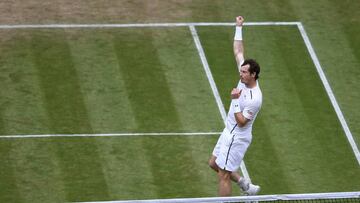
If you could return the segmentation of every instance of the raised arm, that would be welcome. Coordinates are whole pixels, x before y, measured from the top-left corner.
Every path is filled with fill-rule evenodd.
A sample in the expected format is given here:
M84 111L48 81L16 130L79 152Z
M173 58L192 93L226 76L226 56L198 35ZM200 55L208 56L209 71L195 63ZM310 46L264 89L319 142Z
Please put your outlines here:
M244 60L244 49L242 39L242 27L244 22L244 18L242 16L238 16L237 18L236 16L236 30L234 40L233 48L234 54L237 64L237 65L240 72L240 67Z

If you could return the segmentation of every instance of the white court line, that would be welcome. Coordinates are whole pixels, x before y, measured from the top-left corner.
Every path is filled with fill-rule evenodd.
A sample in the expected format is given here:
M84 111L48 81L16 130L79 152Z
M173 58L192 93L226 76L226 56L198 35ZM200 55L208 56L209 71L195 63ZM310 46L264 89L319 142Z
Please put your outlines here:
M203 49L199 38L196 30L194 26L189 26L191 33L193 38L199 55L204 69L209 82L219 110L224 123L225 123L226 119L226 112L224 106L220 97L220 95L214 80L208 63Z
M191 33L193 38L204 69L209 82L219 110L224 123L225 125L226 119L226 112L219 93L210 69L203 49L199 38L196 30L194 26L189 26ZM240 167L243 175L251 184L251 179L248 172L245 164L242 160Z
M217 23L213 22L201 22L197 23L149 23L127 24L30 24L8 25L0 25L0 29L32 29L37 28L35 29L42 28L119 28L142 27L173 27L196 26L234 26L236 23L221 22ZM280 25L296 25L300 22L247 22L243 25L253 26Z
M133 136L178 136L176 135L182 136L203 135L219 135L222 133L220 132L169 132L165 133L118 133L98 134L48 134L28 135L6 135L0 136L0 139L19 138L51 138L53 137L57 138L66 137L112 137Z
M354 153L359 165L360 165L360 153L358 148L355 142L351 132L344 117L342 112L339 106L332 90L330 86L322 68L313 48L305 30L302 24L303 23L300 23L297 25L303 39L316 68L317 71L324 86L335 111L344 131Z

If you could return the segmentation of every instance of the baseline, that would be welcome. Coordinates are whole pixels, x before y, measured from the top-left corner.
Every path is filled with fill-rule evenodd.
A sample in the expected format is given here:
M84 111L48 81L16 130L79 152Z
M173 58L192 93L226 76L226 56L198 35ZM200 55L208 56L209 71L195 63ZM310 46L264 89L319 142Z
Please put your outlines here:
M221 22L200 22L198 23L190 22L188 23L149 23L127 24L26 24L0 25L0 29L23 29L46 28L120 28L141 27L174 27L197 26L235 26L235 23ZM276 25L297 25L301 22L245 22L244 25L253 26Z
M183 136L204 135L219 135L222 133L220 132L173 132L159 133L153 132L155 133L123 133L93 134L46 134L18 135L6 135L0 136L0 139L22 138L48 138L75 137L114 137L133 136L172 136L170 135L177 136Z

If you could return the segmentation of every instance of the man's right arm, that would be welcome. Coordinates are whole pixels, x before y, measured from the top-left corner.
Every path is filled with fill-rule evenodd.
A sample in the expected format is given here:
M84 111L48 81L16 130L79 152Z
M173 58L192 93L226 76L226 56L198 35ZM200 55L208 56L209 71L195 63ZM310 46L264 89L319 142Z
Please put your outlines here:
M240 72L240 67L244 60L244 50L242 38L242 28L244 20L245 19L241 16L237 16L239 17L236 17L236 28L233 47L234 54L237 64L239 70Z

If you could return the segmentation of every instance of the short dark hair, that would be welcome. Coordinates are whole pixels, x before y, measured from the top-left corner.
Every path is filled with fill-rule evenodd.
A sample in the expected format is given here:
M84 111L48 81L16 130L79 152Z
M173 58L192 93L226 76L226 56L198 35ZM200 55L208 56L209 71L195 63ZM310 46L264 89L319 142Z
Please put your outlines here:
M250 74L256 73L255 75L255 79L256 81L259 77L260 71L260 65L255 61L257 60L251 59L246 59L241 66L248 65L250 66L248 70L249 70Z

